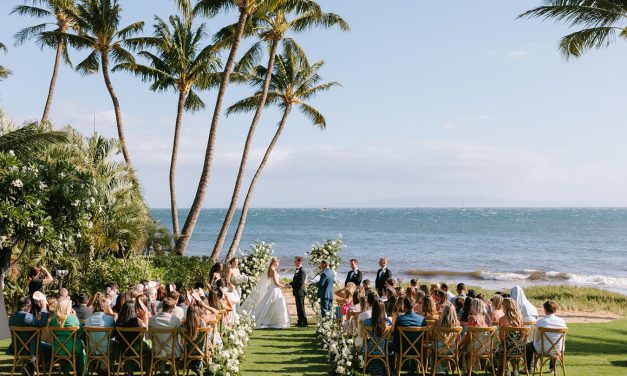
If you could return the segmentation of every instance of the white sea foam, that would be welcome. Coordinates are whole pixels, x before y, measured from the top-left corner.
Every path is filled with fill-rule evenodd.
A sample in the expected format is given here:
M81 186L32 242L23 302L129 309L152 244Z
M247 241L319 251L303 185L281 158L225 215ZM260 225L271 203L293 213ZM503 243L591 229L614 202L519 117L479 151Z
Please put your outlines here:
M483 271L480 273L481 279L488 280L504 281L515 280L525 280L529 278L530 274L512 273L503 273L495 272Z

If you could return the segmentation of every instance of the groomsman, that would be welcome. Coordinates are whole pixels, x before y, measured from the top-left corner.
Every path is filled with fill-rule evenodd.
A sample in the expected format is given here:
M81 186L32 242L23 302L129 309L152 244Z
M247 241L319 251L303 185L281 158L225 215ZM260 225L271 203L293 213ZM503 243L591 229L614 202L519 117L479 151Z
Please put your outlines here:
M380 268L377 272L377 276L375 282L375 286L379 296L383 296L384 289L385 287L385 283L388 279L392 278L392 273L387 267L388 262L387 258L383 257L379 261Z
M299 256L296 256L294 262L296 268L295 273L293 279L289 284L292 288L296 306L298 319L297 324L298 327L304 327L308 326L307 316L306 315L304 299L306 294L305 287L306 274L302 267L303 258Z
M362 281L362 275L361 271L358 270L358 260L356 259L351 259L350 261L351 267L351 271L348 272L345 282L345 286L350 282L354 282L355 286L359 287Z

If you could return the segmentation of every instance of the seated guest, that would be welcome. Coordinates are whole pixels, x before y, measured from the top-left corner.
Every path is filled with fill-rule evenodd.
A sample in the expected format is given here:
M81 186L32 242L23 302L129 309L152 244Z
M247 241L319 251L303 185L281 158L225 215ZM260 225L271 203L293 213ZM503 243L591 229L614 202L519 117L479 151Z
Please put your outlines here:
M425 294L422 290L418 290L416 294L416 297L414 305L414 312L418 313L418 314L422 315L423 311L423 302L425 295Z
M193 344L186 341L184 341L187 347L187 351L196 351L193 345L197 346L199 349L204 350L206 345L205 341L205 337L199 334L199 330L208 326L208 323L204 321L202 310L200 306L196 304L191 304L188 308L186 314L187 320L184 322L183 327L189 339L193 340ZM188 366L198 375L202 375L205 364L199 360L192 360ZM209 336L213 336L212 331ZM209 338L210 342L213 338Z
M438 319L439 315L438 311L437 311L435 302L433 298L428 295L423 298L423 315L425 319L429 320L434 319Z
M225 319L225 323L227 327L230 327L237 324L239 320L239 316L234 308L234 306L229 297L225 292L225 288L222 280L218 280L216 284L216 290L220 305L220 309L227 312Z
M516 302L521 312L524 322L529 322L536 321L538 317L538 312L536 308L526 297L523 289L519 286L514 286L511 290L510 294L512 299Z
M72 311L72 304L71 300L66 298L58 301L58 306L49 325L51 329L57 328L80 327L80 322L77 316ZM56 334L60 342L53 342L53 347L60 347L62 343L67 350L74 352L76 356L76 368L79 375L83 374L86 359L82 340L78 339L82 337L82 329L81 327L74 349L71 341L67 342L66 340L69 334L64 332L57 332Z
M469 314L470 316L470 311L472 299L476 297L474 290L469 290L464 303L463 311L462 315L459 319L462 324L463 328L467 325Z
M427 285L423 284L419 286L419 290L423 292L426 295L424 296L429 295L429 287Z
M454 306L451 304L447 304L443 306L441 315L439 319L434 326L442 328L456 328L460 327L460 323L457 317ZM448 370L448 366L446 362L444 362L439 365L437 369L437 373L443 373ZM444 344L438 341L438 346L437 351L442 351ZM454 345L455 346L459 345L456 342Z
M353 303L353 296L356 289L356 285L352 282L348 282L345 288L338 290L334 293L337 297L336 300L341 309L342 316L345 316L350 308L352 307Z
M380 299L385 302L384 303L386 310L386 315L391 316L395 303L396 305L397 298L395 289L388 287L385 291L385 295L384 299Z
M69 292L66 288L63 288L59 289L59 296L58 298L59 300L70 299Z
M101 297L93 303L93 314L85 321L85 327L108 328L113 328L115 325L115 319L112 317L112 313L109 301L105 297ZM101 339L106 335L103 333L92 333L91 337L94 343L98 343L100 353L102 354L106 353L108 342L105 338L101 343ZM111 314L107 314L108 311Z
M366 300L364 309L357 317L358 323L357 338L355 339L356 347L361 348L363 344L362 330L364 321L372 317L372 308L375 303L377 299L374 292L370 292L366 297Z
M522 327L524 323L521 313L515 300L506 297L503 301L503 310L504 314L498 322L499 329L506 327ZM504 330L499 330L499 336L500 342L496 349L496 359L500 359L504 351L503 343L505 340ZM515 346L515 341L520 341L521 336L518 332L507 339L507 348L510 349Z
M411 279L410 282L410 287L414 289L415 290L419 289L418 288L418 280L416 279Z
M432 282L434 283L431 283L429 293L435 300L436 298L436 293L439 289L440 291L440 284L436 282Z
M370 280L366 279L365 278L362 282L362 286L364 291L364 294L367 296L371 291L371 286L370 288L371 283Z
M362 275L361 271L358 270L358 260L356 259L351 259L350 262L351 269L348 273L345 282L345 287L351 282L356 286L360 286L360 285L362 281Z
M395 352L400 350L400 335L398 331L398 327L421 327L426 326L426 321L424 317L414 312L413 309L414 304L411 298L406 296L402 301L403 307L403 314L398 316L395 323L393 337L393 346ZM411 340L415 338L410 337Z
M87 306L88 301L89 303L89 296L85 293L80 293L77 299L77 305L73 307L75 313L79 320L85 320L91 316L93 309Z
M180 321L185 321L187 312L188 306L186 303L187 299L187 295L186 293L184 294L180 294L176 307L181 309L184 313L183 319Z
M462 297L457 297L456 296L454 305L455 307L457 316L460 317L463 315L464 305L465 307L465 301L466 299Z
M181 322L184 321L186 312L182 307L175 306L178 302L181 295L178 291L171 291L168 295L168 297L175 301L175 305L171 313L178 318Z
M487 312L487 308L482 300L475 298L467 298L471 301L470 306L470 314L468 318L467 328L474 327L484 328L490 326L486 320ZM460 346L463 350L468 343L469 339L467 333L463 337Z
M492 323L497 323L499 322L501 317L503 317L503 297L500 295L495 294L491 299L492 305L490 314L491 318Z
M453 298L450 299L451 303L455 304L454 299L455 299L459 297L466 298L466 288L464 283L458 283L456 287L457 296Z
M384 334L387 328L392 325L391 321L386 318L384 304L380 300L376 300L372 308L372 317L368 319L364 320L364 325L372 328L370 333L371 339L367 342L362 350L362 355L367 349L372 352L375 348L375 341L379 341ZM386 375L388 374L382 361L378 360L374 360L366 367L366 373L372 375ZM380 348L385 348L386 344L386 339L380 342ZM374 355L384 355L377 349Z
M158 293L158 292L157 288L153 286L148 289L148 296L147 294L148 299L147 306L149 309L152 315L155 315L161 308L161 301L157 299Z
M454 304L455 303L450 300L456 297L449 289L448 284L444 283L441 283L440 288L445 292L447 296L447 300L451 301L451 303L452 303Z
M22 297L18 303L18 311L11 315L8 322L8 326L23 327L46 327L48 324L48 315L46 299L36 300L39 305L39 318L31 313L32 309L32 302L31 297ZM50 360L51 352L51 344L44 342L39 343L40 355L39 362ZM21 345L12 342L7 350L7 355L15 355L16 347L21 351ZM18 334L22 341L26 342L32 334L31 332L23 332ZM29 342L30 354L34 356L36 352L36 341ZM31 364L27 367L34 371L34 365Z
M443 304L449 303L448 298L445 291L440 289L435 291L435 296L436 308L437 312L441 312Z
M162 303L162 310L154 316L149 319L149 328L180 328L182 324L180 319L172 314L173 310L177 304L172 298L168 297ZM166 344L169 336L168 334L157 334L162 344ZM176 357L180 357L182 350L183 349L178 347L174 350ZM172 349L167 344L164 349L162 349L169 353ZM153 343L154 345L154 338Z
M413 302L416 298L416 291L413 287L409 286L406 288L405 295L411 298Z
M558 306L556 302L549 300L544 303L543 305L545 316L537 321L535 326L534 337L532 342L527 343L526 354L527 358L526 361L528 370L532 369L532 359L534 353L540 353L542 349L542 345L541 341L544 341L544 350L547 351L551 348L551 344L549 341L558 343L555 347L557 351L562 351L562 343L558 340L561 335L560 333L547 333L544 335L548 338L542 338L538 328L544 328L559 329L566 328L567 326L564 320L556 315L558 308ZM553 363L550 367L554 367Z
M51 319L51 315L56 311L58 304L58 295L56 294L52 294L47 297L47 303L49 315L47 316Z
M144 294L140 294L134 298L135 302L135 306L137 317L142 320L143 323L148 323L152 315L149 309L146 305L148 301L146 296Z

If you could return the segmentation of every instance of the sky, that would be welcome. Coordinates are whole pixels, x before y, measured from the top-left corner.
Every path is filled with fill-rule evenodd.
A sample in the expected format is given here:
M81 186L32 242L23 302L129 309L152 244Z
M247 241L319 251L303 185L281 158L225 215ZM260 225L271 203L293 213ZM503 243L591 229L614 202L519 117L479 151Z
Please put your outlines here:
M374 0L319 0L325 11L340 13L350 24L353 31L313 30L293 36L306 51L311 61L325 60L321 75L327 80L343 84L310 102L326 116L328 127L322 132L295 111L256 189L252 207L483 206L627 206L627 140L624 67L627 56L626 42L618 40L610 48L592 51L577 61L564 61L557 48L559 38L570 30L563 25L535 20L516 20L517 15L542 2L497 0L437 2L399 0L382 3ZM151 207L169 206L168 171L177 99L175 92L153 94L140 79L116 72L111 77L121 103L130 154ZM0 105L17 123L41 116L53 64L54 51L37 47L31 41L22 46L13 46L13 34L22 27L35 24L35 20L8 14L18 0L1 0L0 5L0 39L11 49L0 57L0 62L15 73L0 84ZM83 77L64 65L59 76L51 118L58 127L69 124L89 135L95 129L108 137L117 136L111 102L100 75ZM219 128L215 162L204 207L227 207L252 114L224 116ZM204 92L207 110L185 115L177 177L179 207L190 207L199 179L216 92ZM173 0L120 0L124 8L123 25L140 20L146 21L145 34L151 33L154 15L165 17L176 12ZM246 181L246 186L274 132L281 113L274 109L265 111L255 138ZM226 97L227 105L253 93L250 87L232 85ZM238 19L231 13L205 21L211 33ZM87 54L73 51L71 56L76 63ZM241 51L252 42L246 40Z

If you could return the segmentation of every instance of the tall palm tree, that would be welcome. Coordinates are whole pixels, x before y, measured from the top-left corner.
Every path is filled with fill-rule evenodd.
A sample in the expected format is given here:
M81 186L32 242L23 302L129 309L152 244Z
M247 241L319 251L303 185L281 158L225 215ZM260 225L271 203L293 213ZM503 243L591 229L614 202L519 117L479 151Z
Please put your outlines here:
M144 22L136 22L120 29L122 8L117 0L81 0L75 10L71 12L71 16L76 23L77 34L63 33L69 44L78 49L88 49L92 52L80 63L75 68L83 74L93 74L101 70L103 75L104 81L113 103L120 146L124 159L132 169L132 164L126 143L119 101L110 79L111 62L118 63L133 61L133 55L123 47L124 41L143 30Z
M138 53L149 61L149 65L135 64L131 62L119 64L114 70L126 70L138 75L145 81L151 82L150 90L160 92L174 89L178 94L178 101L170 168L169 177L173 232L175 236L179 234L179 226L176 199L175 176L180 134L184 109L193 112L204 108L205 104L194 90L203 90L219 85L221 75L217 73L221 67L221 62L213 45L209 45L202 48L203 39L206 35L204 23L197 28L193 28L191 24L183 21L177 16L169 16L169 24L159 17L155 17L154 33L152 37L134 38L127 41L132 47L146 49Z
M617 37L627 39L627 2L620 0L548 0L547 5L538 7L521 14L518 18L540 18L546 20L562 21L571 27L584 27L581 29L563 37L559 44L559 48L565 58L578 58L585 52L594 48L608 47Z
M7 68L1 65L0 66L0 81L7 78L12 72ZM0 41L0 52L6 52L7 50L6 46L2 43Z
M176 240L175 253L182 255L188 245L201 211L209 181L214 157L217 133L223 102L227 87L232 75L236 57L248 18L253 13L259 8L265 8L267 4L278 0L200 0L195 6L191 6L191 0L176 0L180 8L187 9L193 9L192 14L208 17L213 17L224 10L237 9L240 13L227 60L225 64L221 82L219 87L209 132L202 171L192 205L182 230Z
M277 56L271 79L270 87L267 97L267 105L273 104L278 106L282 111L282 116L277 129L252 179L243 204L242 211L238 226L228 252L227 259L235 256L246 222L248 211L257 182L283 130L291 111L295 106L304 115L311 120L312 124L322 129L326 128L326 120L322 114L312 106L305 102L313 98L318 94L339 85L338 82L321 83L322 77L317 73L324 63L320 61L314 64L310 65L305 55L300 51L287 48L282 55ZM236 103L227 109L227 115L256 110L263 93L260 91L255 94ZM251 83L258 87L262 87L267 71L265 67L258 66L251 73Z
M275 8L263 13L257 12L251 18L250 26L244 33L258 36L259 41L246 53L240 65L245 69L245 66L254 64L257 56L261 54L262 44L267 44L269 55L268 62L266 66L266 76L261 91L261 96L246 138L238 173L227 212L212 252L211 259L216 261L220 254L236 209L251 146L253 137L265 106L270 84L272 70L279 44L288 32L303 32L315 27L328 27L337 26L344 31L350 30L350 26L338 15L331 13L323 13L316 2L307 0L297 1L285 1L275 4ZM234 26L223 28L218 34L218 38L229 40ZM287 39L295 48L299 48L293 40ZM294 13L295 17L289 20L290 13Z
M10 14L26 15L35 18L53 18L54 22L46 22L33 26L22 29L15 35L17 45L22 44L27 40L34 38L41 47L47 46L56 49L56 53L52 76L49 87L47 99L45 104L41 121L47 122L52 103L57 78L62 57L70 66L71 64L63 34L67 32L72 26L72 21L69 15L75 5L75 0L25 0L25 4L16 6Z

